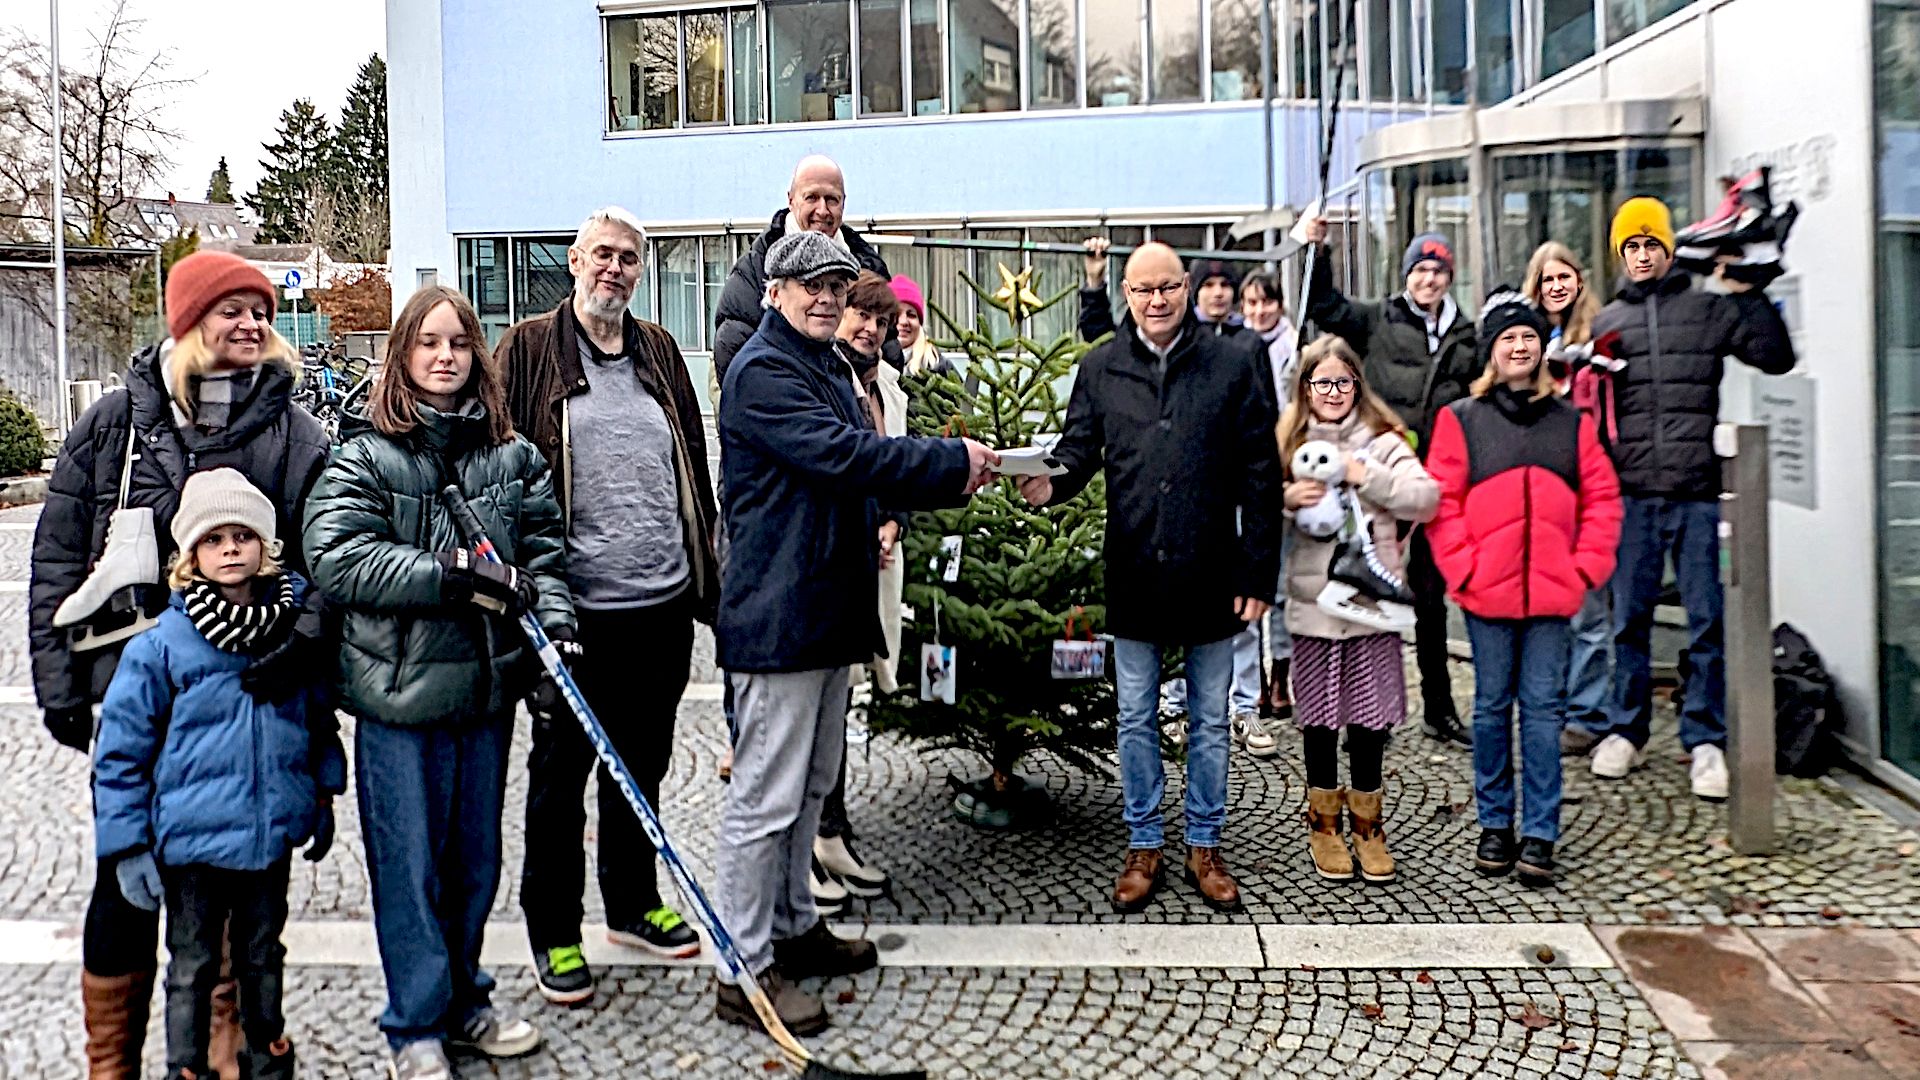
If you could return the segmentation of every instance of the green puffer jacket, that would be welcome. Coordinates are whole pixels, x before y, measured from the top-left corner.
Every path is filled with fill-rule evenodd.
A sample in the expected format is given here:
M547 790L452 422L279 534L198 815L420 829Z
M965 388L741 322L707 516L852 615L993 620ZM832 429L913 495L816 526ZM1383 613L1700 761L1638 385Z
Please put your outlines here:
M338 674L344 708L355 716L397 725L462 724L505 713L533 686L538 668L516 622L465 601L442 603L442 570L432 553L457 549L462 539L437 493L455 476L502 559L534 574L538 585L537 616L546 630L574 629L574 615L564 575L565 531L547 463L538 449L517 434L505 444L490 445L484 410L475 402L457 416L420 406L421 424L404 438L390 438L351 418L343 427L343 443L329 461L305 505L304 542L313 578L329 599L345 609Z

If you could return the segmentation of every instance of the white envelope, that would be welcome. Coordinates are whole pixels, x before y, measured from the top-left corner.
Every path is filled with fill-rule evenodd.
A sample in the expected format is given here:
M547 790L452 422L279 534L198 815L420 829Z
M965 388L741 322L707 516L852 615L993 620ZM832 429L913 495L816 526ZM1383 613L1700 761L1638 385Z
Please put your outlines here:
M1052 458L1047 448L1031 446L1019 448L999 450L1000 464L995 470L997 474L1005 476L1061 476L1067 471Z

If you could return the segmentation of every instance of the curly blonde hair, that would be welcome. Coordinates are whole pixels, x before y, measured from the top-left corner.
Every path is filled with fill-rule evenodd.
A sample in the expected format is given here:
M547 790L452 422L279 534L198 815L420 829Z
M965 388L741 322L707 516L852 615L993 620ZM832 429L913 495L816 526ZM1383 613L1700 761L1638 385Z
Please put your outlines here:
M182 591L192 584L208 580L199 572L195 550L198 542L197 538L195 542L177 553L170 568L167 583L171 590ZM284 572L280 559L283 553L283 543L279 540L262 540L264 547L261 564L256 577L278 577Z

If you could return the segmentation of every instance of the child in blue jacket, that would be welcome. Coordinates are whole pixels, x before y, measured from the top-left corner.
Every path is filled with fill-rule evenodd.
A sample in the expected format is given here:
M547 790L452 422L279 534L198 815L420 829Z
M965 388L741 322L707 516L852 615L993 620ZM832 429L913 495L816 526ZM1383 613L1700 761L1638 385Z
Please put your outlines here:
M129 643L104 700L94 770L97 857L118 860L118 881L129 903L150 911L165 903L170 961L165 988L169 1080L207 1078L211 991L220 977L223 937L229 935L244 1034L241 1074L261 1080L293 1077L294 1054L284 1032L281 995L290 851L311 839L305 858L322 859L334 836L331 798L345 788L345 761L320 670L305 685L272 687L256 698L241 687L241 672L291 634L312 586L279 566L274 506L235 469L219 468L188 477L171 530L179 552L169 580L175 594L156 626Z

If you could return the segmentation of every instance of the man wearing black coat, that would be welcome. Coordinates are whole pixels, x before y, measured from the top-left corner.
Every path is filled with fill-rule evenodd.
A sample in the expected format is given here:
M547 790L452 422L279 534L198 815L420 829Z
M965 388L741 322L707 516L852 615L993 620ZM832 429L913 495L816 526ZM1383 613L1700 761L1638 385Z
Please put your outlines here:
M1279 468L1273 400L1261 389L1258 372L1269 367L1257 337L1227 338L1208 332L1192 314L1181 259L1165 244L1147 244L1131 255L1123 282L1130 311L1115 336L1086 355L1075 378L1064 432L1053 452L1067 473L1022 481L1022 495L1036 508L1071 499L1104 467L1107 480L1108 521L1105 545L1108 629L1114 634L1120 758L1129 850L1112 898L1118 911L1136 911L1146 906L1162 881L1163 777L1156 720L1163 649L1185 647L1189 713L1185 875L1209 905L1224 911L1240 907L1239 890L1218 849L1225 818L1230 737L1227 710L1235 636L1264 615L1276 592L1280 530Z

